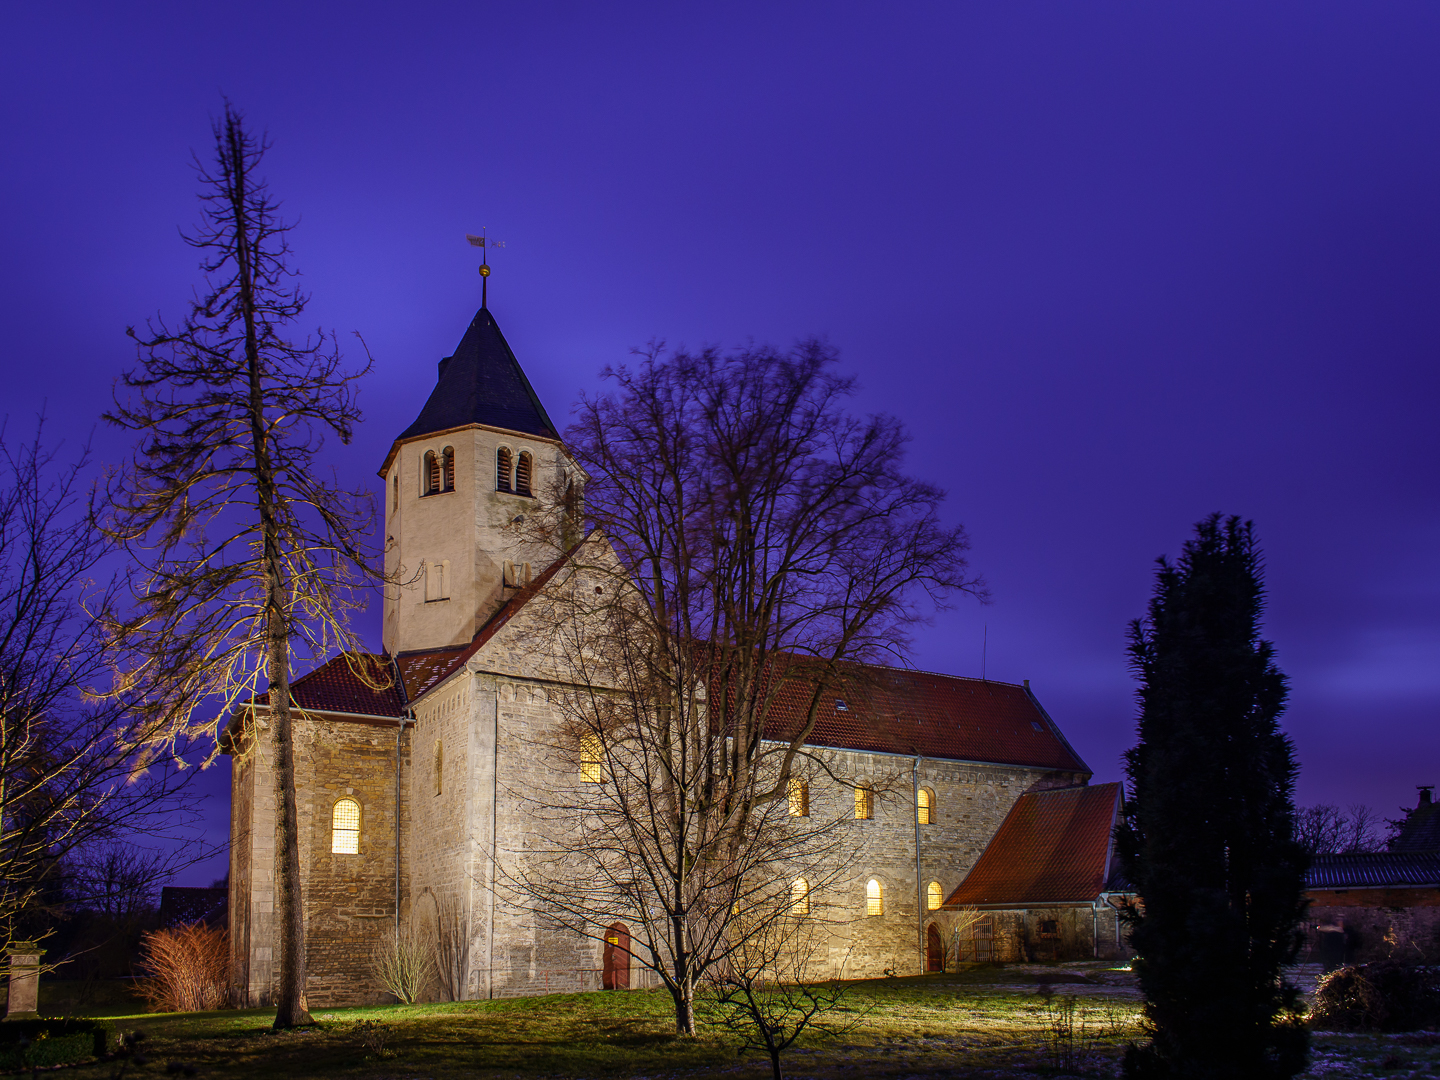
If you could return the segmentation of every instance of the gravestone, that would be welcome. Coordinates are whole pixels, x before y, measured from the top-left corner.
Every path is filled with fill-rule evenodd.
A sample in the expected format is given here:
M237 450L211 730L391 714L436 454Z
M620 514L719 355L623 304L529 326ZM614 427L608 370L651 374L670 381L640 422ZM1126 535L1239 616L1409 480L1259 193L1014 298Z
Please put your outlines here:
M5 1020L38 1018L38 986L40 962L43 951L36 942L14 942L9 950L10 969L8 1001Z

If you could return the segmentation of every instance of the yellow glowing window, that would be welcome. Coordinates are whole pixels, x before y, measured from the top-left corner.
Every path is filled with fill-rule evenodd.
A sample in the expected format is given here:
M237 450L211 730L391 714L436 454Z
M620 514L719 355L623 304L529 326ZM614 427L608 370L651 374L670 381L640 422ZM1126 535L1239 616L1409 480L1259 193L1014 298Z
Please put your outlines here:
M878 916L883 915L883 886L875 879L869 879L866 888L866 916Z
M867 786L857 786L854 791L854 815L856 820L867 820L874 818L874 800L873 789Z
M332 814L332 853L347 854L357 854L360 820L360 806L354 799L344 798L335 803Z
M792 884L791 893L792 901L790 911L792 915L806 915L810 913L810 887L808 882L804 877L796 879Z
M924 825L932 824L933 819L933 794L927 789L922 788L918 791L917 800L917 823Z
M587 734L581 737L580 748L580 769L582 783L602 783L604 779L601 738L594 734Z
M804 817L809 816L808 789L808 783L803 780L793 778L788 782L789 816Z
M941 885L935 881L931 881L927 888L927 906L929 910L936 910L941 907L943 900Z

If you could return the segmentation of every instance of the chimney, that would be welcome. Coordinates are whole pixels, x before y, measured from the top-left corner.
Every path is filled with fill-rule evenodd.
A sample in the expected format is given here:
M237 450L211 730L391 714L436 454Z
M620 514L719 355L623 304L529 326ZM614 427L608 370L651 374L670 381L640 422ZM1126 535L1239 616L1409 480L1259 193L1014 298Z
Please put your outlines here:
M1417 809L1423 807L1432 805L1432 792L1434 785L1416 785L1420 793Z

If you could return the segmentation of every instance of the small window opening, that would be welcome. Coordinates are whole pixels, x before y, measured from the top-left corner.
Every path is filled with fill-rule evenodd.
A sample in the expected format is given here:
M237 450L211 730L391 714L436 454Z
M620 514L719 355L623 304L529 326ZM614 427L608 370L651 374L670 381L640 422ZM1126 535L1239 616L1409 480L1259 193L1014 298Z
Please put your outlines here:
M856 820L867 820L874 818L874 791L869 786L861 785L854 788L854 814Z
M922 788L917 793L917 824L928 825L933 823L933 812L934 796L930 789Z
M431 495L437 493L441 490L441 468L439 459L433 451L426 451L423 460L424 478L423 476L424 495Z
M511 492L513 485L512 481L513 467L511 451L505 447L500 447L497 451L497 460L496 490L502 492Z
M424 567L425 579L426 602L431 602L447 600L450 594L450 560L429 560Z
M434 751L434 774L433 779L434 795L439 796L443 794L443 767L444 759L442 742L437 739Z
M335 803L332 813L332 853L345 854L358 854L358 841L360 821L360 806L354 799L342 798Z
M936 881L931 881L927 887L927 909L932 911L937 910L941 907L943 900L942 890L940 883Z
M797 916L808 915L810 911L810 887L806 878L796 878L792 885L790 914Z
M1035 721L1031 721L1031 725L1035 732L1043 732L1043 728L1041 724Z
M788 785L789 815L793 817L808 817L810 813L808 797L808 783L801 779L791 778Z
M1040 920L1038 927L1039 936L1043 938L1056 938L1059 936L1058 931L1058 920Z
M455 453L453 447L445 447L442 454L442 490L448 492L455 490Z
M599 736L593 733L586 733L580 740L580 769L582 783L602 783L604 779L604 770L602 756L602 745Z
M836 711L848 711L848 706L845 700L841 699L835 699L834 707Z
M398 510L400 503L400 480L398 470L393 478L393 510Z
M532 496L532 457L530 453L522 451L518 457L515 476L515 493L524 496Z
M866 888L866 916L878 916L883 915L883 885L873 878L868 881Z

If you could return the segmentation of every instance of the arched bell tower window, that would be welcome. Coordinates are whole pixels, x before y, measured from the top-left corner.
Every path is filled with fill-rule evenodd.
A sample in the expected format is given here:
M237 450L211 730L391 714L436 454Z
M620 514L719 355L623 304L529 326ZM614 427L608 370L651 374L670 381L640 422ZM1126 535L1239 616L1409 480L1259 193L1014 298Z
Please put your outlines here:
M510 492L513 488L512 480L513 466L512 452L508 448L503 446L497 449L496 462L496 490L502 492Z
M423 456L422 479L422 489L423 495L428 496L441 491L441 462L434 451L427 451Z
M532 476L533 468L532 457L530 453L522 451L518 456L515 478L515 492L520 495L529 497L533 495L532 488Z
M454 448L447 446L442 453L442 490L448 492L455 490L455 455Z
M341 854L358 854L358 840L360 828L360 806L353 798L341 798L332 807L332 853Z

